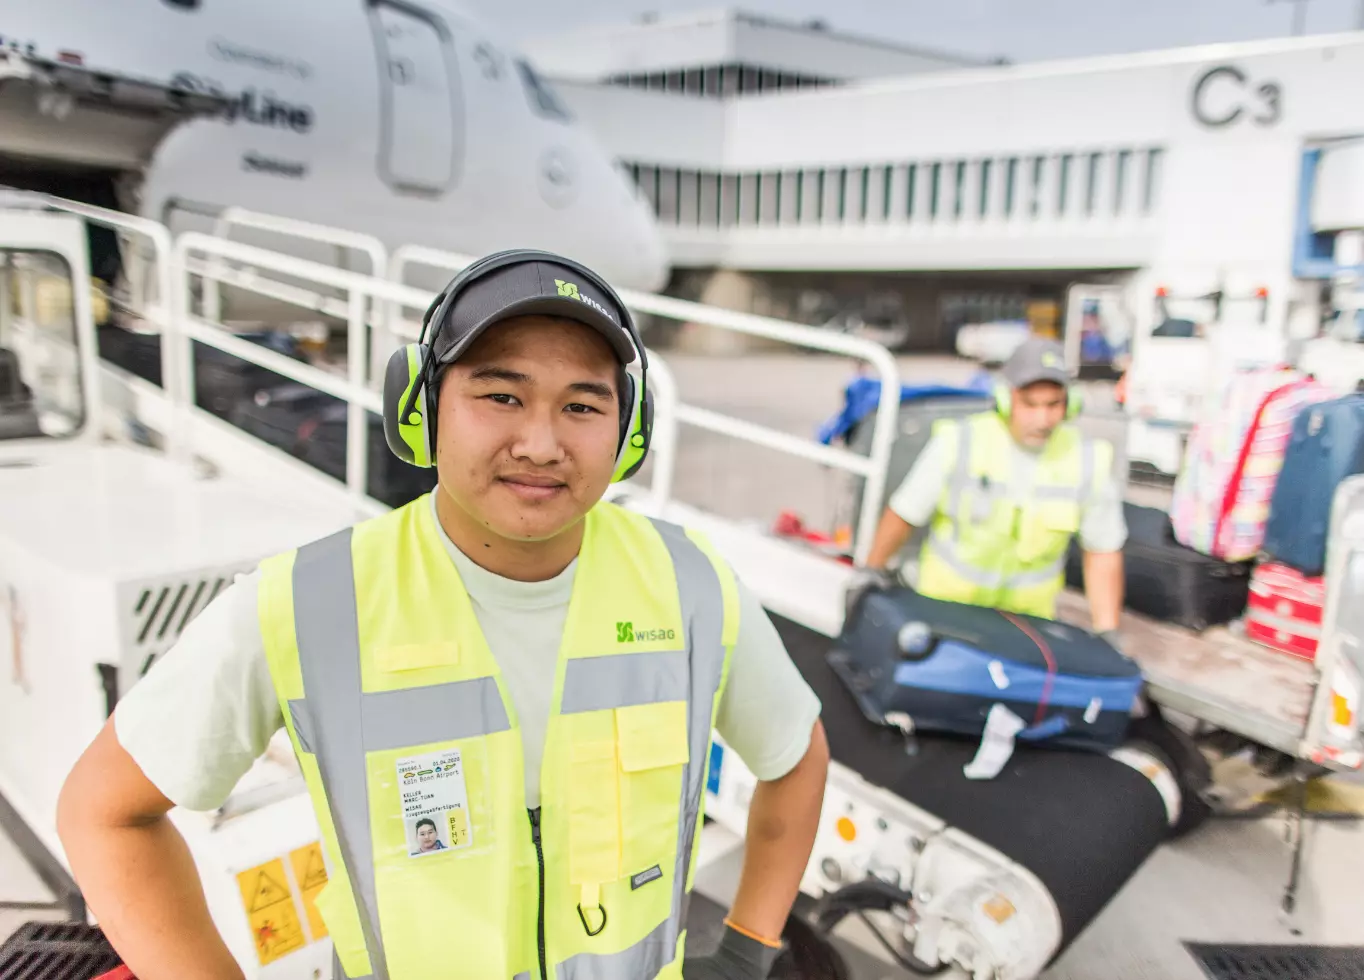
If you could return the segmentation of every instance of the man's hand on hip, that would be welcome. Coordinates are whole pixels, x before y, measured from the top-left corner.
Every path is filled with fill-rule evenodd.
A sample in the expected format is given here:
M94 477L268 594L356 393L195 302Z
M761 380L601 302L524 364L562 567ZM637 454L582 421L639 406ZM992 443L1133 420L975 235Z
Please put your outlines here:
M748 936L726 924L720 943L716 950L708 956L684 959L683 980L766 980L772 965L781 950Z

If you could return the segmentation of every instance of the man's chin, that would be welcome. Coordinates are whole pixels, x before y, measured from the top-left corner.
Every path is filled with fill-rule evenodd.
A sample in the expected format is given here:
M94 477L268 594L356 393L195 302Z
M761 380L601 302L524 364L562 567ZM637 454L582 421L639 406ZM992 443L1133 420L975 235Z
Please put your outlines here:
M503 512L488 522L489 528L506 540L526 542L548 541L563 533L576 523L580 515L576 513L563 513L559 507L551 513L546 509L532 506L517 509L512 513Z

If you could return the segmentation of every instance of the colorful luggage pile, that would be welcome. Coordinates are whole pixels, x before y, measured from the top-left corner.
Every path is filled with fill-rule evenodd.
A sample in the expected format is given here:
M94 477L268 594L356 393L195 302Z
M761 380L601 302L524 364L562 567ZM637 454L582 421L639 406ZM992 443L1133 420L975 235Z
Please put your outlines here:
M1314 658L1321 625L1332 499L1341 480L1364 471L1364 393L1343 396L1289 367L1238 373L1214 398L1192 433L1175 487L1171 510L1173 539L1182 546L1225 564L1229 578L1247 578L1243 623L1248 638L1277 651L1308 659Z

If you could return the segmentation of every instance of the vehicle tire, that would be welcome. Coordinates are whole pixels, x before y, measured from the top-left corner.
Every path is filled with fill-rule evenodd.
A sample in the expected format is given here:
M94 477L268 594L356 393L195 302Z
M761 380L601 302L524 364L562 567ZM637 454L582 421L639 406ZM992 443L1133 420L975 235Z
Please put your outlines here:
M1168 765L1180 790L1181 802L1179 819L1170 831L1170 838L1175 839L1185 835L1205 822L1213 811L1204 794L1212 783L1211 768L1193 739L1184 732L1165 720L1154 702L1150 702L1147 717L1131 719L1128 730L1128 741L1143 743Z

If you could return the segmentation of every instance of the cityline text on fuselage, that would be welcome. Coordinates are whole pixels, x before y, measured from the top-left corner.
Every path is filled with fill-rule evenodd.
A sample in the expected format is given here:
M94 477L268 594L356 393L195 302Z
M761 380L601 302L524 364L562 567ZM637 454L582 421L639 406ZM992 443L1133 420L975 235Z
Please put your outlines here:
M231 100L226 112L227 121L234 122L239 120L255 125L287 130L302 134L310 131L314 123L315 113L311 106L290 102L277 96L270 90L260 91L253 87L248 87L237 93L230 93L216 81L186 72L179 72L171 80L171 86L194 92L222 96Z

